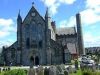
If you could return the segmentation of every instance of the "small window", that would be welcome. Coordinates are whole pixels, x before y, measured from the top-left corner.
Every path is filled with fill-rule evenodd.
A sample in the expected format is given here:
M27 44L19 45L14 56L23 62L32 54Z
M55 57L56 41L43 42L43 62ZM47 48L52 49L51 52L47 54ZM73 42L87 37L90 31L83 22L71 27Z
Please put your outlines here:
M30 48L30 39L28 37L26 40L26 47L29 48Z
M42 48L42 41L39 41L39 48Z

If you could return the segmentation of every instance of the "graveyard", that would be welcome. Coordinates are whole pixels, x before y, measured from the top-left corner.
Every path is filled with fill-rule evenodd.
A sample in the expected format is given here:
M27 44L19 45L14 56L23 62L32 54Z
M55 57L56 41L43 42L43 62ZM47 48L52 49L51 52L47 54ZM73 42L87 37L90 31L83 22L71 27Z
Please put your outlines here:
M100 68L96 69L91 68L93 67L89 68L90 67L84 67L84 69L82 68L78 68L80 67L76 68L71 66L67 66L63 64L62 65L58 65L44 66L35 66L31 67L33 66L29 67L12 67L14 68L10 67L6 67L8 66L1 68L0 69L0 75L100 75Z

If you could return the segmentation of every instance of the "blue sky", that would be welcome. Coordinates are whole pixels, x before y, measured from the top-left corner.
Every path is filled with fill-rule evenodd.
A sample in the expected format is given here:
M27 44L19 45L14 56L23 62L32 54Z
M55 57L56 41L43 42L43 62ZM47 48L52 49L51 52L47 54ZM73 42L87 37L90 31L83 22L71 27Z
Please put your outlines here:
M5 0L0 0L0 47L4 45L10 46L8 45L10 45L16 41L16 19L20 8L21 12L21 15L24 20L25 15L26 16L32 5L32 2L34 1L34 5L35 7L44 18L46 8L48 7L49 8L49 12L52 19L53 20L57 21L56 22L57 27L69 27L74 26L76 25L75 18L76 13L80 12L81 13L81 17L82 23L84 43L85 47L87 47L100 46L100 15L100 0Z

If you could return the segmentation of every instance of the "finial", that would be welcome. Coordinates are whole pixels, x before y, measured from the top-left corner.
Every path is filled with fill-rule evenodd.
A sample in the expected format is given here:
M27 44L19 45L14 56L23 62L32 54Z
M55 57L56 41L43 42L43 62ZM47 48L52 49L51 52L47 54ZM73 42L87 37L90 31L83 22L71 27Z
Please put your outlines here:
M20 10L19 8L19 13L18 13L20 16Z
M32 2L32 6L34 6L34 2Z

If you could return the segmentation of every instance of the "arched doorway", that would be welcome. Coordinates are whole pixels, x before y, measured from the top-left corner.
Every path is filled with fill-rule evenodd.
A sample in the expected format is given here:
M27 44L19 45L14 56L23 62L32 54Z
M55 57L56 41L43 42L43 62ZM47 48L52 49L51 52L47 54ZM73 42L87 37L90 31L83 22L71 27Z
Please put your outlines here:
M35 65L39 65L39 57L37 55L35 58Z

